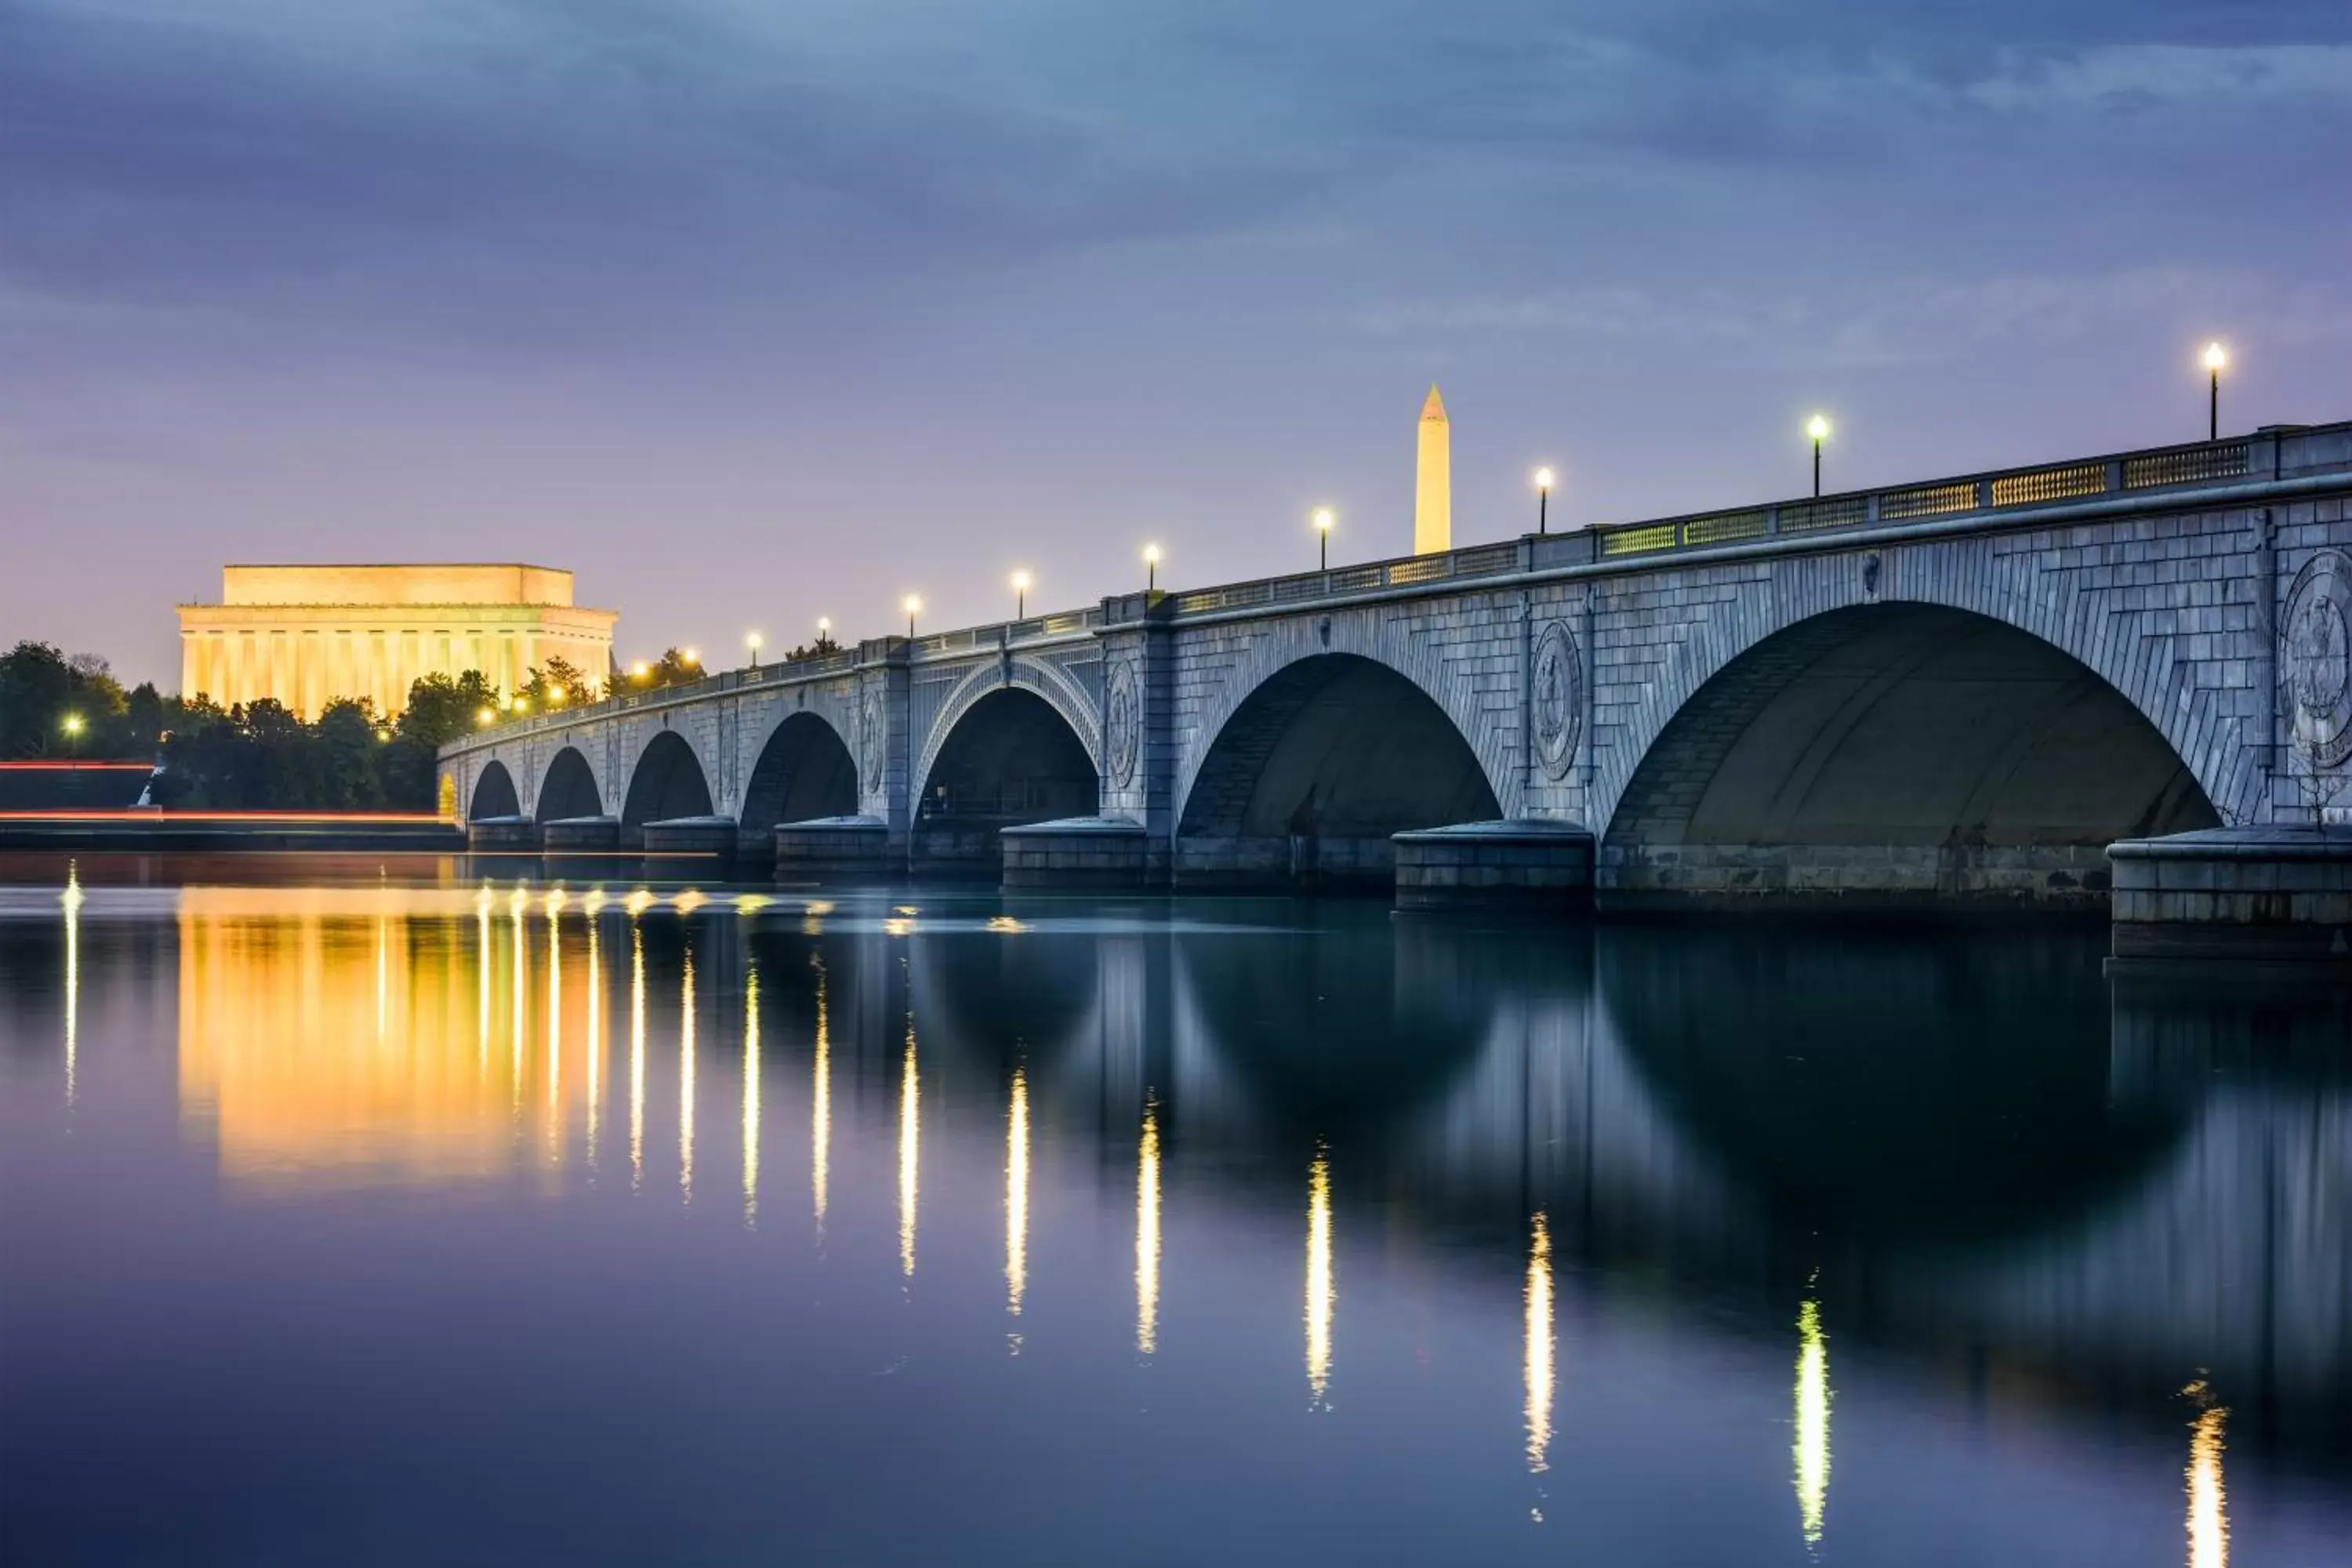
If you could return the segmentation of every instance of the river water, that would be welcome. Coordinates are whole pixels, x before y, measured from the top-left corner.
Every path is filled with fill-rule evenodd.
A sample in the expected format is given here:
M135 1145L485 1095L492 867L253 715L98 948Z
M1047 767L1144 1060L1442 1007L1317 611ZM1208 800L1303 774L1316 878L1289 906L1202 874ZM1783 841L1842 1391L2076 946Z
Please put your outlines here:
M137 863L13 863L0 890L0 1551L11 1563L2341 1563L2352 1558L2352 1016L2338 995L2103 979L2103 930L1939 933L1689 925L1573 927L1399 917L1373 901L1053 899L953 889L830 893L440 879L332 865L296 881L168 885Z

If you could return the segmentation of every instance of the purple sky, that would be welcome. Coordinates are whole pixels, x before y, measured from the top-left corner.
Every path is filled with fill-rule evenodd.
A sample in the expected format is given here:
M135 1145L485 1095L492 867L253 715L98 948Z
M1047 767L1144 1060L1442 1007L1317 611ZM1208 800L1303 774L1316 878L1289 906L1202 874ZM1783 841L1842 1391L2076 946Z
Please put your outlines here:
M1435 378L1454 416L1456 540L1497 540L1532 526L1531 468L1565 469L1556 521L1616 520L1791 494L1807 481L1801 421L1816 405L1834 417L1833 488L2201 436L2201 342L2232 344L2224 425L2352 417L2352 8L2341 1L2036 0L1504 4L793 0L5 0L0 18L0 639L38 636L176 685L175 601L215 595L226 560L522 559L575 569L583 600L619 608L625 657L690 641L736 660L747 627L789 645L825 612L849 637L888 631L908 590L938 627L1007 615L1013 567L1035 573L1034 607L1074 606L1139 579L1139 546L1157 538L1175 586L1312 566L1311 503L1339 509L1334 562L1408 551L1415 413Z

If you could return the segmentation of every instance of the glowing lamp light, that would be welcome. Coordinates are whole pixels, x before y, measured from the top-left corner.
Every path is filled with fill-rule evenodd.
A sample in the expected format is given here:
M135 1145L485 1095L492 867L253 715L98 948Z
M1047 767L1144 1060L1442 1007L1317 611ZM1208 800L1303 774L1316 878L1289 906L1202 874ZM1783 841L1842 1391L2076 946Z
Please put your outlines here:
M698 647L690 647L681 651L681 661L688 666L699 668L701 661Z
M1033 584L1032 574L1025 569L1013 571L1009 581L1016 593L1016 618L1025 618L1025 595Z
M1328 534L1336 524L1336 514L1328 508L1318 508L1311 513L1311 521L1314 527L1320 532Z
M633 680L642 682L650 677L650 667L646 661L637 660L631 666L630 676Z
M1806 426L1806 433L1811 439L1816 442L1825 440L1831 433L1832 426L1825 416L1816 414L1810 418Z
M1336 522L1336 515L1329 507L1318 507L1310 513L1310 521L1318 536L1318 569L1328 569L1328 551L1329 535Z
M902 607L908 618L908 635L910 639L915 636L916 619L922 607L922 602L919 596L911 594L905 596L902 602Z
M1556 477L1553 469L1548 467L1541 467L1537 469L1533 477L1535 485L1539 492L1547 492L1554 487Z
M832 623L829 616L820 616L817 620L817 630L821 637L829 637L832 627Z
M567 694L566 689L561 683L550 683L546 693L550 705L560 705L566 700Z
M764 645L764 639L761 633L755 631L746 635L745 641L747 646L755 655Z
M1142 557L1147 566L1147 593L1156 592L1156 569L1161 559L1160 547L1155 542L1149 542L1143 547Z
M68 713L63 717L62 725L64 732L69 736L79 736L86 729L86 721L79 713Z
M2218 374L2227 366L2228 355L2224 346L2217 341L2209 342L2203 353L2202 364L2210 373Z
M496 721L496 713L490 707L485 706L478 710L476 717L478 727L488 727Z

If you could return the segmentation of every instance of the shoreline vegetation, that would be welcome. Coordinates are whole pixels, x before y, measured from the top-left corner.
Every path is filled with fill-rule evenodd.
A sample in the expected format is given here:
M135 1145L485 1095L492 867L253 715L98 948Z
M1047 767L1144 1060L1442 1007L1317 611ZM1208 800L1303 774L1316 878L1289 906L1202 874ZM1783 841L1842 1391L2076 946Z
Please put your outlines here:
M104 658L26 639L0 656L0 762L143 762L158 766L151 803L181 811L315 810L432 812L436 807L435 761L440 746L499 715L594 700L606 689L657 689L703 679L707 673L692 651L670 647L657 659L611 670L601 682L556 657L508 694L478 670L425 676L414 682L399 713L379 713L366 700L337 699L309 721L273 699L223 706L205 694L165 695L151 681L125 689ZM814 649L794 648L789 658L832 649L823 641Z

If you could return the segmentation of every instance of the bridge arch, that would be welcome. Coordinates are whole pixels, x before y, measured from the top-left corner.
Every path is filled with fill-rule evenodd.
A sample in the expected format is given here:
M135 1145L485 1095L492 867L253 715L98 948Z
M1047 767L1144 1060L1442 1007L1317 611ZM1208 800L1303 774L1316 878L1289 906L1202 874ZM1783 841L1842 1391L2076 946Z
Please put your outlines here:
M1484 762L1451 716L1420 684L1379 659L1355 653L1316 653L1289 661L1254 684L1209 736L1179 816L1175 851L1178 876L1193 880L1385 877L1394 867L1391 836L1403 830L1496 818L1502 811Z
M602 795L587 757L574 745L564 745L551 759L538 792L536 819L541 823L604 815Z
M2117 838L2213 826L2220 818L2200 781L2147 713L2101 674L2054 643L2004 619L1933 601L1897 600L1827 608L1774 631L1727 659L1664 718L1618 795L1601 842L1597 880L1604 895L1628 904L1656 898L1735 900L1752 893L1811 894L1826 900L1980 900L2105 905L2105 846Z
M998 834L1003 827L1063 817L1090 816L1099 808L1100 785L1094 748L1066 709L1036 687L1014 684L982 686L968 680L941 712L912 797L913 860L939 867L968 863L976 869L1000 865Z
M676 731L664 728L652 735L637 757L625 798L622 823L625 829L641 828L646 823L713 814L712 797L702 763L686 739Z
M476 778L467 814L468 822L494 817L511 817L522 815L519 796L512 775L502 762L493 758L484 762Z
M834 725L814 712L801 709L785 716L768 735L747 778L739 820L746 834L765 834L779 824L856 814L858 807L860 780L849 746Z

